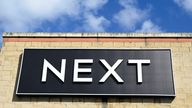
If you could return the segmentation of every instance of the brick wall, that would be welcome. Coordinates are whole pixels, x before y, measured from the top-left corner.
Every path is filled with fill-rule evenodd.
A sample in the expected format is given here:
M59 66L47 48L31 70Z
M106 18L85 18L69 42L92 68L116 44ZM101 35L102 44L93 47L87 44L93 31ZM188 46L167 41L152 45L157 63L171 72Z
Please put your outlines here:
M115 34L100 33L100 35L96 33L90 34L77 33L73 35L69 33L53 34L34 33L30 34L14 33L4 33L4 41L3 46L0 53L0 108L64 108L82 108L88 107L93 108L133 108L191 108L192 106L192 47L192 41L191 34L154 34L154 38L152 34L143 34L132 33L131 35L126 33L120 34L116 34L120 37L116 39ZM20 60L20 56L24 48L172 48L173 67L173 71L175 83L176 91L176 97L173 99L168 98L144 97L127 97L119 98L111 97L107 98L91 97L69 97L61 96L63 97L51 96L33 96L19 97L15 96L15 85L16 83ZM160 35L163 38L159 38ZM46 38L51 37L53 38ZM83 38L88 37L90 38ZM139 35L139 37L136 36Z

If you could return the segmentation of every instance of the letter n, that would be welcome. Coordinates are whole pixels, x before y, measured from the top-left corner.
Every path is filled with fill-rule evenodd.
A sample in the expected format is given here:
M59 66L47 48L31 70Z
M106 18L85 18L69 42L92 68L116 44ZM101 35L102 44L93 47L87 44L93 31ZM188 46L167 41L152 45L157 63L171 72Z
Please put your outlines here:
M51 64L45 59L44 58L43 66L42 79L41 80L42 82L46 82L47 78L47 70L48 68L63 82L64 82L65 74L66 60L67 59L62 59L61 66L61 70L60 71L62 72L59 72L56 68L51 65L53 64Z

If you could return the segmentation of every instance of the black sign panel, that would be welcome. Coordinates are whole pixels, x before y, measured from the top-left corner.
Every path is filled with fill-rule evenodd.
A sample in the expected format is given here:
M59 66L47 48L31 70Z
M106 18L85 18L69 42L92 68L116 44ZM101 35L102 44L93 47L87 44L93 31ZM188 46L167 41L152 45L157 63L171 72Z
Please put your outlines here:
M114 96L175 96L175 92L174 85L172 69L171 50L169 49L24 49L22 60L21 68L19 76L18 81L16 92L17 95L91 95Z

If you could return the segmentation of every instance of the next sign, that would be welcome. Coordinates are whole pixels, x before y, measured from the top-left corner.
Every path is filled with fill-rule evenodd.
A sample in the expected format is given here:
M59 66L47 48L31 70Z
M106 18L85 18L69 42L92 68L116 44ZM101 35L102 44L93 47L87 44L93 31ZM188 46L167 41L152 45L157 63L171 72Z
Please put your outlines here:
M86 95L109 96L168 96L175 97L175 92L173 74L172 66L171 49L24 49L22 56L22 61L19 74L16 92L17 95Z
M90 63L91 64L93 63L93 59L75 59L74 62L73 80L73 82L92 82L92 78L79 78L79 73L91 73L92 68L79 68L79 64L86 64ZM65 79L65 77L66 59L62 59L61 66L61 70L60 72L51 64L45 59L44 58L43 67L42 82L46 82L47 76L47 70L49 68L63 83ZM99 61L101 62L104 67L108 70L106 74L98 81L101 82L105 82L110 75L111 75L118 81L116 82L122 83L124 82L122 78L119 76L115 70L118 66L122 63L123 59L118 59L111 67L105 59L100 59ZM137 81L138 83L142 83L142 64L150 64L150 60L145 60L141 59L141 60L134 59L130 59L129 61L128 59L128 64L136 64L137 68Z

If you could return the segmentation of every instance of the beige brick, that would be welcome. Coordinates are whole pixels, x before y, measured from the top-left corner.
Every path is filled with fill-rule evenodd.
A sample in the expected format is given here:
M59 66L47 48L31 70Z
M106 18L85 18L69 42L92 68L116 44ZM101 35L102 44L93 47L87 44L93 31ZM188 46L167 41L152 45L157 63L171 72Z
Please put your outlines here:
M9 103L5 103L4 105L3 103L3 108L14 108L14 104Z
M135 45L135 47L145 47L145 42L136 42Z
M171 44L171 47L178 47L183 46L181 44L183 43L173 42L169 43Z
M103 43L104 42L93 42L92 45L92 47L102 47Z
M23 52L24 49L29 47L19 46L21 47L17 47L16 51L19 53Z
M181 45L183 47L191 47L191 42L182 42Z
M192 84L189 83L192 82L192 64L191 66L192 60L192 47L191 42L71 42L66 42L5 42L1 50L0 55L0 108L54 108L52 107L61 108L69 108L74 107L83 108L87 107L96 108L155 108L190 108L192 105ZM107 48L164 48L168 48L172 49L173 69L176 91L176 97L172 101L164 99L158 98L146 98L136 97L132 98L128 97L124 98L119 98L114 97L112 98L108 98L108 103L102 102L102 98L91 98L85 97L81 98L69 97L61 97L57 98L53 97L39 97L41 98L34 97L18 98L19 103L12 101L16 78L18 68L19 58L24 48L31 48L29 47L36 48ZM103 37L110 34L102 34Z
M15 43L15 45L16 47L21 46L25 46L25 42L19 42Z
M183 47L178 50L181 52L190 52L190 51L189 47Z
M124 42L114 42L114 47L118 47L116 48L123 47L124 46Z
M145 42L146 47L148 47L155 46L155 42Z
M4 45L5 47L12 46L14 47L16 44L16 42L5 42Z
M81 45L82 47L87 48L91 47L92 43L90 42L82 42Z
M0 103L0 108L4 108L3 105L3 103Z
M72 43L70 42L64 42L60 43L63 47L70 47Z
M36 106L32 104L28 103L22 103L21 106L21 108L35 108Z
M136 47L135 43L133 42L125 42L124 45L124 47L129 47L127 48Z
M179 48L177 47L175 47L170 49L174 52L179 52Z
M105 42L104 44L103 42L103 47L109 48L114 46L113 42Z
M16 51L16 47L6 47L5 51L6 50L11 51Z
M168 42L156 42L155 45L157 47L161 47L166 48L171 46L172 45Z
M81 47L82 43L81 45L81 42L72 42L71 45L71 47Z
M42 47L48 47L50 43L51 42L41 42Z
M31 47L32 46L32 42L25 42L25 47Z
M41 42L32 42L31 45L33 47L41 47Z
M51 47L56 47L60 46L60 43L58 42L50 42L49 45Z

